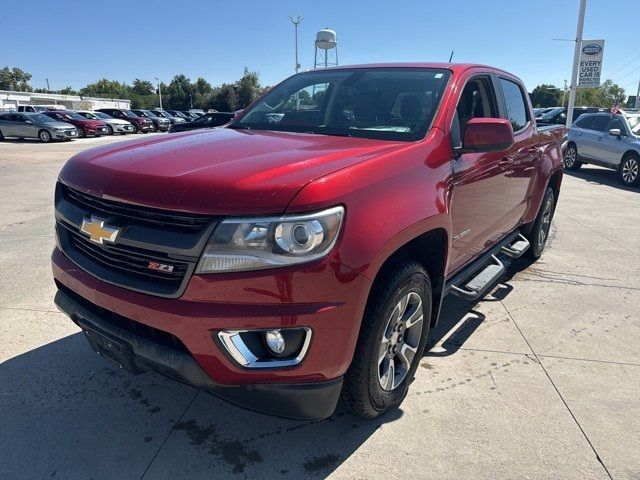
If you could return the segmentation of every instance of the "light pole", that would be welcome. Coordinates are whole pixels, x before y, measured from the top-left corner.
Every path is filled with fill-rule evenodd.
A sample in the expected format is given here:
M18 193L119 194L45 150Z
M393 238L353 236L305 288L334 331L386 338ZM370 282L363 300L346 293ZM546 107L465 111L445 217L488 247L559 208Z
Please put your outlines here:
M303 16L300 14L295 17L288 16L290 20L293 24L295 29L295 72L298 73L300 66L298 59L298 26L301 22L303 20Z
M162 102L161 83L158 77L155 77L156 81L157 79L158 88L159 100L160 110L163 110Z
M578 71L582 42L583 29L586 4L586 0L580 0L578 20L575 43L574 56L568 104L567 108L566 127L568 128L572 125L573 112L575 101L578 77Z

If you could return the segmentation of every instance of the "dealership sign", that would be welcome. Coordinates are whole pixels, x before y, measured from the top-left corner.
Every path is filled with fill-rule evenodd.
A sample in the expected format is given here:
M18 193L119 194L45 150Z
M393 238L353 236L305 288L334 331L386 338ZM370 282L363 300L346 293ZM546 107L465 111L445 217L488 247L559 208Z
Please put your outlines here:
M604 39L599 40L583 40L581 45L579 71L578 87L596 87L600 86L600 77L602 65L604 45Z

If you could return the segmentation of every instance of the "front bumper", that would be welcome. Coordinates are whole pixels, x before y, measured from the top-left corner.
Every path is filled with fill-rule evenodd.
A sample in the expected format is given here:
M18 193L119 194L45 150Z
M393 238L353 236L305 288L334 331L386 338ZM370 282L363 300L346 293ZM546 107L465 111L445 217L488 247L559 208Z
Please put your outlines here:
M102 127L95 127L91 128L87 127L84 128L86 135L93 135L97 136L108 135L108 130L106 126Z
M115 362L122 368L136 374L152 370L210 392L230 402L249 409L289 418L304 420L316 420L326 418L333 413L339 397L343 381L342 377L329 381L314 383L288 384L257 384L233 386L218 385L206 374L190 354L182 349L162 344L114 324L113 319L109 312L99 308L93 308L85 301L78 299L69 291L59 290L55 297L55 305L73 320L83 331L88 341L95 352Z
M242 392L252 393L257 397L251 400L231 400L259 411L265 391L279 391L274 396L280 398L290 391L292 396L306 398L324 385L333 392L351 362L367 297L371 284L366 277L328 257L321 262L290 268L228 274L193 275L180 298L163 298L122 288L100 280L80 268L56 248L51 256L54 279L62 289L66 289L95 306L177 338L184 347L185 354L195 362L211 384L216 385L216 392L237 392L223 395L226 399ZM307 327L313 331L312 341L302 362L294 367L257 369L244 368L234 361L214 339L221 330L286 328ZM327 398L333 396L322 392L323 402L335 406ZM270 413L281 414L269 407ZM249 405L254 400L259 405ZM188 379L188 383L200 384Z
M130 125L117 124L113 124L115 125L112 125L114 132L123 133L133 133L134 129L133 125L129 124Z
M77 130L75 129L70 129L66 130L61 130L63 131L55 130L51 131L53 138L58 139L67 139L76 138L78 137Z

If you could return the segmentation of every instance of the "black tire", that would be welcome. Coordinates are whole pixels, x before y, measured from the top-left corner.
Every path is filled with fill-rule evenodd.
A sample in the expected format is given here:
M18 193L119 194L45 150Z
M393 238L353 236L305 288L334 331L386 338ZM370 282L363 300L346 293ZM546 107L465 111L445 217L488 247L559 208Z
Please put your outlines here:
M640 155L633 153L628 153L623 157L618 170L620 180L625 186L632 187L636 187L640 185Z
M428 337L432 304L432 291L429 277L425 269L418 263L404 260L394 262L381 273L372 290L369 302L366 308L353 360L346 375L342 392L342 399L347 408L354 413L365 418L374 418L399 405L407 395L407 391L423 353ZM390 390L383 388L380 371L385 368L383 362L390 362L388 355L396 355L395 351L391 352L390 347L397 347L395 340L409 345L410 330L390 329L395 311L400 301L408 295L415 299L417 294L421 302L421 308L415 301L412 307L414 313L422 309L421 332L413 331L412 347L417 348L411 361L404 355L410 365L408 369L402 367L402 362L398 363L399 372L405 375ZM393 341L383 342L383 335L387 338L387 332L392 332ZM419 326L419 320L409 329ZM410 312L408 303L405 312ZM402 338L402 333L406 334L406 339ZM401 315L400 320L405 317Z
M106 126L107 128L107 135L114 135L114 131L112 127L110 127L112 126L107 124Z
M4 139L4 137L1 130L0 133L0 141L3 141Z
M76 128L78 132L78 138L84 138L86 137L86 133L84 129L81 127L76 127Z
M137 125L133 124L131 125L133 125L133 129L132 133L135 134L139 133L139 129Z
M564 157L564 165L566 170L572 171L576 171L580 169L583 163L579 160L579 156L577 151L577 147L574 143L570 143L567 147Z
M542 255L548 239L551 224L555 210L556 202L554 190L548 187L543 198L540 208L530 232L526 237L530 243L530 247L527 253L530 258L537 260Z
M52 137L51 133L47 130L43 129L38 132L38 137L42 143L48 143L52 141Z

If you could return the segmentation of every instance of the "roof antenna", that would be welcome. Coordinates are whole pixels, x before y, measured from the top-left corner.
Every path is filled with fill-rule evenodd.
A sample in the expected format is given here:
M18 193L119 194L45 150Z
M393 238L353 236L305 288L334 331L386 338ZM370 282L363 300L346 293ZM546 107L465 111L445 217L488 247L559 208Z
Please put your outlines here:
M451 62L454 54L454 50L452 50L450 55L449 62L450 64Z

